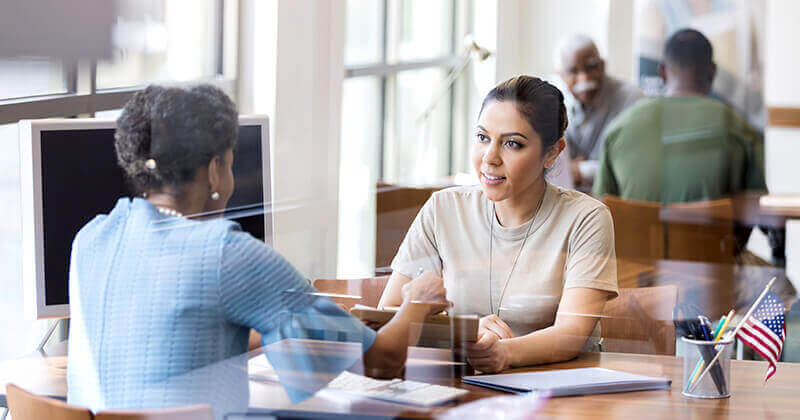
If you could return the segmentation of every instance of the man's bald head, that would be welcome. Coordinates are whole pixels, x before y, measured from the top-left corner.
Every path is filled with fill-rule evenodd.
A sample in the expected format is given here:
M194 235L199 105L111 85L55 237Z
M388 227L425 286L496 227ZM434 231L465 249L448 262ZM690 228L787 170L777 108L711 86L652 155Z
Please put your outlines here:
M586 35L572 35L561 39L557 44L554 53L554 62L556 69L574 97L584 106L588 105L597 95L601 87L605 74L604 62L594 42Z
M711 92L711 87L716 71L716 66L713 60L713 48L710 42L701 32L691 29L684 29L676 32L667 40L664 51L664 59L658 70L665 81L668 93L676 91L680 92L706 95Z

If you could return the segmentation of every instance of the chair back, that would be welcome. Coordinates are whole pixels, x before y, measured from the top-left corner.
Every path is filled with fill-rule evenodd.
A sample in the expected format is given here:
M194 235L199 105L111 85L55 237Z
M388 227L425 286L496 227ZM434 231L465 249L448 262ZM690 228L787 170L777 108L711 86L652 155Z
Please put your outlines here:
M678 300L682 303L694 304L707 316L712 319L716 319L727 313L734 306L737 293L736 270L736 264L724 264L705 262L673 260L663 260L656 262L653 272L642 275L639 279L639 285L644 287L673 285L678 288Z
M614 222L615 245L617 259L648 262L654 261L665 257L664 240L664 229L660 217L661 205L657 203L624 199L614 196L606 195L602 200L610 210Z
M677 301L677 287L673 285L653 287L633 288L621 288L619 296L606 303L601 322L602 347L604 351L630 353L669 355L675 355L675 328L672 320L673 310Z
M153 410L108 410L100 411L94 416L95 420L213 420L213 413L210 405L206 404Z
M360 304L372 307L377 307L381 296L389 280L389 276L383 276L379 277L358 279L316 279L311 283L316 289L323 293L333 294L331 297L334 302L343 306L349 310L356 304Z
M13 384L8 384L6 388L6 395L9 412L14 420L37 420L41 419L64 420L92 420L93 416L89 409L70 405L62 401L34 394Z
M104 410L94 414L89 409L71 405L59 400L34 394L13 384L8 384L6 395L9 410L13 420L37 420L41 419L56 420L188 420L213 420L213 413L210 405L206 404L153 410Z
M666 206L661 212L661 219L665 222L666 240L666 257L672 260L697 261L726 264L733 264L736 244L734 233L734 211L732 199L721 199L710 201L683 203L673 203Z
M389 185L382 184L378 186L376 197L377 216L376 229L376 256L375 265L378 270L389 267L414 219L424 204L434 192L444 187L432 187L418 188Z

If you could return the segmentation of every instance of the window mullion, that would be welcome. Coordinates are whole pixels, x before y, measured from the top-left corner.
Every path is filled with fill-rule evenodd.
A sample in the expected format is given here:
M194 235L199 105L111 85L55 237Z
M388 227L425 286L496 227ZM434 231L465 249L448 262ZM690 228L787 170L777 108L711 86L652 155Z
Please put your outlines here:
M216 0L217 16L215 31L216 29L216 66L215 74L219 75L224 75L224 35L225 9L224 0Z
M449 137L447 152L447 156L446 175L453 175L453 156L455 136L454 137L455 121L455 111L457 107L455 105L456 96L455 92L458 85L458 78L451 85L449 89L448 131ZM451 0L451 54L457 57L458 51L458 44L457 40L461 34L458 32L459 26L459 7L458 2Z
M379 152L378 167L378 179L383 181L385 177L385 166L384 162L386 154L386 137L388 133L386 129L388 116L387 90L388 76L384 74L380 76L381 84L380 91L381 99L380 97L381 108L380 112L379 139L380 144L378 148ZM381 64L385 66L388 60L389 38L388 28L389 0L383 0L382 19L382 31L383 37L382 41Z
M66 89L66 93L77 93L78 89L79 69L79 65L77 61L64 62L64 76Z

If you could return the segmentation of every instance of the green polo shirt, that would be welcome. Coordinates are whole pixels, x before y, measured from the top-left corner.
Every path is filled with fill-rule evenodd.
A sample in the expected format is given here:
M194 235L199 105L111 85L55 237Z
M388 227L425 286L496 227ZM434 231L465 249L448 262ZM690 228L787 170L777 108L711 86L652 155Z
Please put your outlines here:
M700 201L721 198L746 189L765 190L763 142L759 133L754 129L729 106L710 98L695 96L659 97L644 99L618 116L609 126L600 159L600 166L594 183L593 192L596 196L615 195L623 198L666 203Z

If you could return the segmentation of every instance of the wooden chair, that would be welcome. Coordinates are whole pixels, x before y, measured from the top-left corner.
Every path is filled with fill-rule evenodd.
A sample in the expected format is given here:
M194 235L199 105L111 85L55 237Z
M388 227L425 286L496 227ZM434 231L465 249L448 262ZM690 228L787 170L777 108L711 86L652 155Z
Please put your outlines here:
M153 410L106 410L93 414L89 409L70 405L59 400L34 394L13 384L8 384L6 393L9 410L13 420L37 420L41 419L56 420L188 420L213 420L212 406L206 404Z
M41 419L64 420L93 420L93 414L89 409L70 405L62 401L34 394L13 384L8 384L6 388L6 395L8 408L13 420L37 420Z
M661 207L660 203L624 199L614 196L606 195L602 200L610 210L614 223L615 245L616 255L618 259L646 262L651 262L665 257L663 224L660 217Z
M611 212L614 225L615 246L619 287L637 287L639 275L651 272L657 260L665 257L663 224L660 219L661 204L635 200L629 200L607 195L602 200L607 206Z
M395 255L408 230L419 211L433 193L445 187L441 186L418 188L382 184L377 187L376 202L377 213L376 232L376 270L381 274L388 273L387 269Z
M677 301L677 287L673 285L668 286L620 289L620 295L606 304L601 321L601 335L603 339L602 345L603 351L630 353L669 355L675 355L675 329L672 319L673 310Z
M734 207L731 198L711 201L684 203L673 203L661 210L661 219L665 223L666 241L666 258L672 260L695 261L726 264L734 264L736 240L734 233Z
M389 280L389 276L380 276L380 277L357 279L315 279L311 284L321 292L340 296L332 296L333 301L345 307L349 310L356 304L360 304L375 307L378 305L381 295Z
M98 412L94 417L95 420L213 420L212 406L205 404L198 405L152 410L106 410Z

